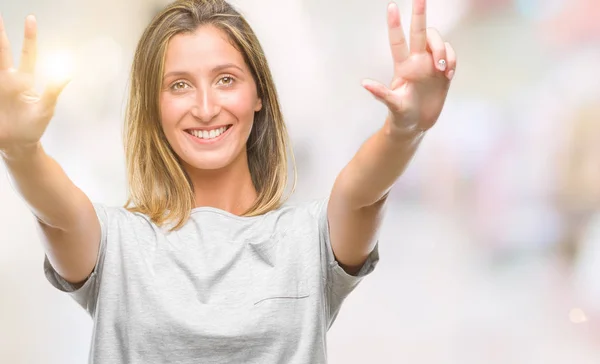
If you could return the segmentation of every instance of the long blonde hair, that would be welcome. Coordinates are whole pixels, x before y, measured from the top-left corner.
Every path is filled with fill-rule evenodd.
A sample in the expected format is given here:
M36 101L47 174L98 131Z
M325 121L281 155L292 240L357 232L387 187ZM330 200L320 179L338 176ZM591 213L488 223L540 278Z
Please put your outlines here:
M170 39L177 34L195 31L200 25L212 25L223 31L229 36L232 43L242 54L256 82L258 94L262 101L263 108L255 114L254 125L246 146L251 177L258 194L257 200L244 215L248 216L259 215L279 207L289 195L284 196L287 185L288 169L288 151L293 163L293 155L289 149L289 140L273 79L262 48L254 32L240 13L224 0L179 0L169 5L154 18L144 32L137 46L132 67L129 101L127 106L124 135L126 162L129 186L129 198L124 207L130 211L143 213L159 226L174 223L172 230L176 230L185 224L195 203L193 187L190 179L167 140L161 125L159 100L167 46ZM294 169L294 188L296 180L295 162Z

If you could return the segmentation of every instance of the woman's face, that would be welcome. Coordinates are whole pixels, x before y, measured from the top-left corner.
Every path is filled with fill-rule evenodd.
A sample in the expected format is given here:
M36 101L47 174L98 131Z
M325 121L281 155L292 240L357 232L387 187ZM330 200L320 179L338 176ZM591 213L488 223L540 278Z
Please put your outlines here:
M160 100L161 123L168 142L187 168L210 170L221 169L246 156L246 144L253 126L254 114L262 108L262 100L258 97L256 84L242 55L230 42L226 33L211 25L199 27L195 32L175 35L170 41L167 48Z

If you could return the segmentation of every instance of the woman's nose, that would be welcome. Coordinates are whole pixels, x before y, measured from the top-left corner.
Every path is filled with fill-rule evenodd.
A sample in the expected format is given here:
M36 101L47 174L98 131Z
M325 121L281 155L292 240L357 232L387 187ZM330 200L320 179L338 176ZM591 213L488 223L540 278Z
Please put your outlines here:
M194 107L192 109L192 115L204 123L208 123L213 120L215 116L219 114L220 108L218 98L215 94L215 91L210 88L205 88L203 89L199 89Z

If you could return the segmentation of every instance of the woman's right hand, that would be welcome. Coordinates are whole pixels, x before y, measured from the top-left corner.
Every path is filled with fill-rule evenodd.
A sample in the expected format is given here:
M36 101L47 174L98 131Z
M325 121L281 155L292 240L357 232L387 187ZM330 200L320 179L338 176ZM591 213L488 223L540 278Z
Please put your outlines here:
M31 15L26 18L25 27L25 34L19 69L14 69L13 65L10 46L2 18L0 16L0 154L9 154L13 151L20 151L37 146L49 122L53 115L58 96L69 81L54 82L48 85L41 95L34 90L34 73L36 61L37 44L36 43L37 29L35 17Z

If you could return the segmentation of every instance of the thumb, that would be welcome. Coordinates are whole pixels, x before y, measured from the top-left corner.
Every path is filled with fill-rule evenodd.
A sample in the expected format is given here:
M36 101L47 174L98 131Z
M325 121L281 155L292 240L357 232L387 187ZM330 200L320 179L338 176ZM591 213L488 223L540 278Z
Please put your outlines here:
M56 105L59 96L67 85L70 83L70 79L59 81L53 81L48 84L41 97L41 106L46 109L53 110Z
M397 111L401 109L401 102L400 98L396 95L387 87L379 82L368 79L364 79L362 82L363 87L372 94L375 98L383 103L392 111Z

